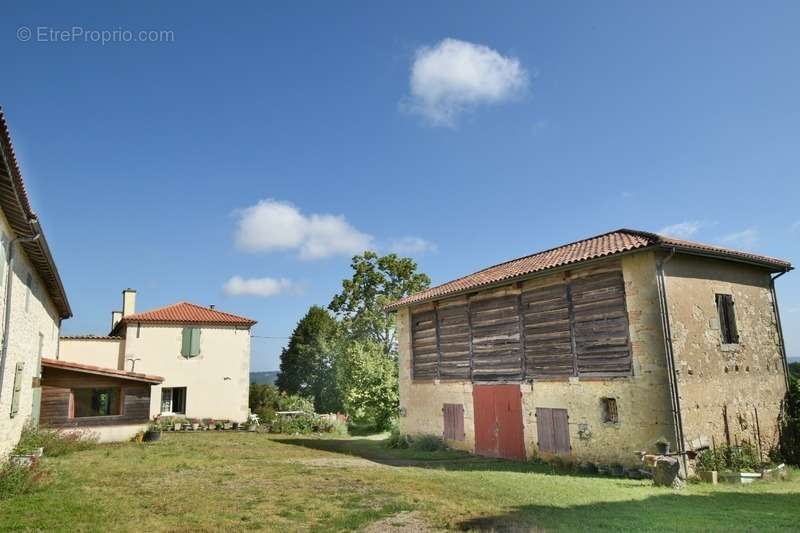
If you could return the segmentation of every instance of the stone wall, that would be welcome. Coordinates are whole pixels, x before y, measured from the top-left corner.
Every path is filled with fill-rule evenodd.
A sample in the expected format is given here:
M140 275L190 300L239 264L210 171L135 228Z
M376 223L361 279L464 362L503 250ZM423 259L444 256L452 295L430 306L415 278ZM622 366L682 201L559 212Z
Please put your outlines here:
M46 290L44 283L33 268L21 247L17 243L14 258L14 270L11 281L12 285L11 301L6 303L6 277L8 265L8 245L13 235L5 218L0 212L0 237L2 244L0 255L0 318L6 305L10 305L11 316L7 357L0 396L0 458L8 453L17 443L22 429L38 408L39 387L32 387L33 379L40 376L40 357L55 358L58 349L59 321L57 310ZM11 419L10 414L15 368L18 362L25 363L22 375L22 389L19 402L19 412ZM30 294L26 285L28 273L32 273L32 287ZM3 323L0 319L0 339L2 335Z
M678 369L678 385L686 443L714 440L718 444L726 442L746 440L756 444L760 437L764 453L776 442L779 405L785 391L784 371L770 288L770 273L758 268L724 261L677 255L665 265L666 284L674 351ZM739 343L735 345L722 344L715 294L733 295ZM726 433L725 410L727 414L727 438Z
M565 408L569 411L570 440L575 459L609 463L636 464L635 450L652 449L655 441L662 436L672 440L674 435L655 277L655 259L653 253L641 253L622 257L633 362L633 376L624 378L606 379L567 378L558 380L536 380L521 384L523 399L523 418L526 452L529 458L536 456L537 430L535 412L536 407ZM441 435L443 430L442 403L461 403L464 407L466 440L449 442L451 446L474 451L473 384L469 382L454 382L434 381L414 383L411 378L411 355L410 310L405 308L398 311L397 317L400 360L401 431L406 434L430 433ZM603 423L601 398L616 398L620 421L615 424ZM552 284L563 279L564 272L527 280L523 287ZM518 290L509 286L480 293L475 297ZM579 276L592 271L594 267L574 270L570 275Z

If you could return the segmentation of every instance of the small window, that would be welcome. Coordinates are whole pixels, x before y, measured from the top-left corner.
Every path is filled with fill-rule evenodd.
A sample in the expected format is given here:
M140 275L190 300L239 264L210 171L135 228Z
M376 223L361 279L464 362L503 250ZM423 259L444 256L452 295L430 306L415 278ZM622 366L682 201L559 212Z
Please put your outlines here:
M171 388L162 388L161 405L161 414L185 414L186 387L173 387Z
M188 327L183 329L182 334L182 342L181 353L183 356L188 358L197 356L200 352L200 328Z
M603 414L603 421L607 423L619 423L618 413L617 402L615 398L602 398Z
M120 388L88 388L86 389L73 389L72 393L73 397L73 418L104 416L112 416L121 414L121 400Z
M738 344L739 340L734 308L734 302L730 294L716 294L716 302L719 316L721 335L721 340L723 344Z

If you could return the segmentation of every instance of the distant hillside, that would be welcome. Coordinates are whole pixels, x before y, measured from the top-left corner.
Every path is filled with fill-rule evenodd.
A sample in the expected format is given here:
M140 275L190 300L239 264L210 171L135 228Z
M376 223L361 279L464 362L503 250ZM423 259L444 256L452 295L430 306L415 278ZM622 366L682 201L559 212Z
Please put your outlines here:
M277 378L278 371L265 371L261 372L250 372L250 382L258 384L274 384Z

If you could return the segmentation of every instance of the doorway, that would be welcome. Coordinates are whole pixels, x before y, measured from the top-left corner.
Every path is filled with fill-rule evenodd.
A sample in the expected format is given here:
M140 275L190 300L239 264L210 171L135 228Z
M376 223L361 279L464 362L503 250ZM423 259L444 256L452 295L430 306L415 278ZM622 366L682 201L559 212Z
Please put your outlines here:
M519 385L509 384L500 385L474 385L473 392L475 435L475 454L487 456L519 460L525 460L526 456L525 451L522 412L522 397Z

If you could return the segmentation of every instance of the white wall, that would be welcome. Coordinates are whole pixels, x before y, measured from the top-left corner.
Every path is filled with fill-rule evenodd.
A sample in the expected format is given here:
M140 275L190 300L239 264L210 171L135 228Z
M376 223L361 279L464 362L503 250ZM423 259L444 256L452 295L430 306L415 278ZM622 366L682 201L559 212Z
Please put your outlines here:
M45 285L33 269L21 246L17 243L15 253L15 266L12 281L11 315L9 343L2 387L0 391L0 457L8 453L16 444L23 426L31 417L34 398L32 383L33 378L40 375L39 348L41 334L42 356L48 358L55 358L57 352L59 332L59 322L57 310L46 291ZM0 230L3 240L3 249L0 253L0 315L0 338L4 324L2 319L6 304L6 280L8 264L8 244L13 237L5 216L0 212ZM19 411L14 418L10 418L10 411L16 362L24 362L25 366L22 377L23 386L20 399ZM28 310L25 306L27 289L25 285L26 277L29 272L33 273L33 287Z
M123 369L123 340L119 338L76 339L62 338L60 342L59 355L60 360L92 365L105 368L130 370L130 364Z
M181 355L182 333L183 326L144 324L129 324L127 328L124 352L126 360L133 357L140 358L135 367L136 371L166 378L161 386L152 386L151 417L160 413L161 387L187 387L186 418L208 418L245 421L248 413L249 376L250 366L250 330L226 326L201 326L200 355L188 359Z

